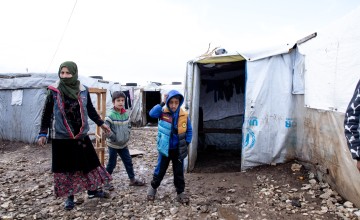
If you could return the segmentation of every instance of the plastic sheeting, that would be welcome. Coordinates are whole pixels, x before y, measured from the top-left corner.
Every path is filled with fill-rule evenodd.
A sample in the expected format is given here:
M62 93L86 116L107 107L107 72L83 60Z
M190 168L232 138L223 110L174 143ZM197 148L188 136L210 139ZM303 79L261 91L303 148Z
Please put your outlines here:
M295 103L295 95L292 94L293 69L295 53L274 56L256 61L252 62L247 62L246 104L245 116L243 128L243 138L242 169L244 169L262 164L279 163L285 162L286 160L294 158L296 143L295 139L297 118L294 111Z
M23 97L21 105L10 105L13 91L11 90L0 90L0 122L1 126L0 133L0 138L5 140L16 141L20 141L30 143L35 143L37 135L40 129L40 123L42 111L42 107L44 103L46 95L46 89L27 89L23 91Z
M219 120L231 116L242 114L244 114L244 94L242 93L237 94L235 88L233 88L233 95L228 102L225 98L216 100L215 104L214 97L214 91L206 92L207 88L205 84L205 86L201 86L200 90L200 106L203 110L203 121L215 120Z
M227 134L211 133L208 133L204 134L205 139L204 142L205 145L211 145L216 146L216 149L227 150L231 149L235 150L239 150L242 143L241 135L235 134ZM216 120L204 121L203 128L207 128L240 129L242 129L241 128L243 124L243 115L239 115L235 116L231 116L220 120Z
M356 162L352 158L346 143L343 124L344 117L343 113L303 108L302 121L299 121L298 140L298 147L296 153L298 159L315 165L315 169L318 179L328 182L339 193L346 199L354 203L358 207L360 207L360 183L359 172L356 167Z
M262 164L281 163L294 158L297 141L297 113L298 95L293 95L294 91L301 94L303 88L302 71L304 67L303 57L295 49L288 53L277 55L276 54L283 52L289 52L289 49L279 48L281 49L272 51L275 55L262 59L259 58L266 54L272 54L268 51L263 54L252 54L255 61L247 61L245 93L245 116L242 128L242 169L244 169ZM198 119L199 111L198 113L200 98L200 71L197 65L196 61L190 61L187 66L187 70L185 92L185 105L190 108L191 118L193 125L193 140L189 148L188 168L190 171L194 167L197 155ZM201 63L207 63L205 58Z
M299 45L299 51L305 55L306 72L305 75L305 105L311 108L335 111L344 113L351 98L356 85L360 77L360 7L348 15L325 29L318 32L317 37L303 44Z
M1 126L0 131L0 138L4 140L17 141L21 141L27 143L35 143L40 127L42 110L47 93L47 86L55 82L58 78L57 74L1 74L0 87L0 122ZM85 85L89 87L102 88L112 91L120 90L120 84L112 82L108 82L92 78L81 76L79 76L80 81ZM112 107L110 92L107 92L106 105L108 109ZM89 120L90 129L90 133L94 133L96 127L95 123ZM95 94L91 94L92 101L95 107L97 102L97 97Z

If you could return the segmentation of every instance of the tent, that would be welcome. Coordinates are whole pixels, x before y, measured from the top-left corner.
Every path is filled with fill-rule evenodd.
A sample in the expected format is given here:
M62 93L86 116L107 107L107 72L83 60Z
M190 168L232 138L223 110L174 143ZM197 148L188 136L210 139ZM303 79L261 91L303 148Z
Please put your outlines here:
M149 112L154 105L161 103L162 95L173 89L175 89L182 93L183 93L183 85L180 83L168 84L164 84L156 82L151 82L145 86L132 88L134 92L134 97L132 107L130 111L130 118L132 125L139 127L149 125L157 125L157 119L152 118L149 116ZM126 90L130 87L126 86L122 86L122 90Z
M236 153L241 160L241 170L262 164L281 163L295 157L297 125L296 127L297 115L296 106L303 97L303 82L302 63L304 58L298 51L295 43L267 49L247 52L239 52L221 55L213 55L192 60L187 63L185 91L185 105L190 111L191 120L193 127L193 140L190 146L187 164L188 171L194 169L198 154L202 148L212 147L219 150L231 150Z
M47 91L46 90L47 86L55 82L58 78L57 74L45 74L32 73L28 74L0 74L0 122L1 126L0 133L0 139L4 140L17 141L28 143L35 143L40 127L41 116ZM90 78L90 77L79 76L80 81L87 87L102 88L107 89L107 93L106 104L107 108L111 108L112 104L110 94L111 91L120 90L120 84L115 82L110 82L99 79ZM96 125L89 119L90 127L90 133L94 133ZM91 96L94 106L96 106L97 96L91 93Z
M301 127L298 137L297 158L315 165L315 170L319 178L324 180L337 190L342 196L360 207L360 183L359 172L356 168L355 162L351 157L344 135L344 114L348 104L352 97L356 85L360 78L360 6L355 10L319 32L317 37L299 46L299 52L305 55L305 98L304 103L305 107L301 117L302 121L298 123Z
M241 168L245 169L249 167L264 164L280 163L292 159L298 159L315 173L317 178L328 183L345 198L360 208L360 183L359 172L356 167L356 163L351 157L344 135L344 114L360 76L360 6L353 12L326 28L295 43L272 50L255 51L250 53L246 52L241 52L219 56L211 56L192 60L187 63L186 82L186 104L189 109L194 129L194 138L190 147L186 166L189 172L194 168L198 152L201 130L200 121L205 127L204 118L208 116L200 116L199 112L200 107L207 106L206 111L220 111L228 117L237 117L230 123L225 122L224 118L213 119L215 126L209 128L218 128L224 123L227 129L241 129L241 133L233 134L238 138L236 144L241 152ZM234 106L239 108L234 116L225 104L207 105L202 97L208 85L202 81L209 80L223 80L220 75L230 75L235 70L238 77L245 73L245 90L244 94L233 95L230 101ZM227 147L232 146L232 139L225 137L229 134L217 134ZM226 65L233 65L233 69L225 69ZM214 91L211 95L214 101ZM207 144L211 143L208 137Z

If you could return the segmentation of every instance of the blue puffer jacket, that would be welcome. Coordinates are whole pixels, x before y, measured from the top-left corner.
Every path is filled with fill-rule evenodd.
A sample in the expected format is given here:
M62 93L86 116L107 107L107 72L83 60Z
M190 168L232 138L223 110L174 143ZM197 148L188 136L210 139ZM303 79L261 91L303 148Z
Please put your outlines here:
M168 97L166 101L166 106L159 104L155 106L150 110L149 115L154 118L159 118L158 127L158 132L157 143L159 152L165 156L168 156L168 149L179 149L179 158L184 159L187 155L187 149L188 145L191 141L192 137L192 128L190 120L187 112L180 108L184 100L183 96L176 90L172 90L168 93ZM180 101L179 106L175 112L171 111L169 107L169 100L175 96L180 96Z

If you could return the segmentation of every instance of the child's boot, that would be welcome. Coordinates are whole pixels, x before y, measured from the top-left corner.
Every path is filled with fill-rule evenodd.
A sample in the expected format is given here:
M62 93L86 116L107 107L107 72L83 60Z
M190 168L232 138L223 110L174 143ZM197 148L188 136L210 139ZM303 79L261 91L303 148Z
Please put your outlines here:
M147 200L149 201L153 201L155 200L155 196L157 191L157 189L155 189L150 185L147 192Z
M189 197L183 192L179 194L177 194L177 201L184 204L188 204L189 202Z

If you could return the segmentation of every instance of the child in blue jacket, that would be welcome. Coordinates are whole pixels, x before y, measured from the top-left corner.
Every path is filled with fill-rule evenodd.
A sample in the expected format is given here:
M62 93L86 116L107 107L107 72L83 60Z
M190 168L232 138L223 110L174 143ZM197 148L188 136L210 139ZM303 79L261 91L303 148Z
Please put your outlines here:
M171 90L163 99L167 101L156 105L150 110L149 115L154 118L159 118L158 127L157 146L159 154L158 155L158 162L154 172L152 181L147 193L147 198L150 202L154 200L158 188L165 174L171 160L172 161L175 188L177 193L177 200L182 203L189 203L189 198L184 192L185 187L184 172L184 166L183 162L185 157L187 156L188 146L192 139L192 129L191 122L186 111L181 108L184 98L177 90Z

